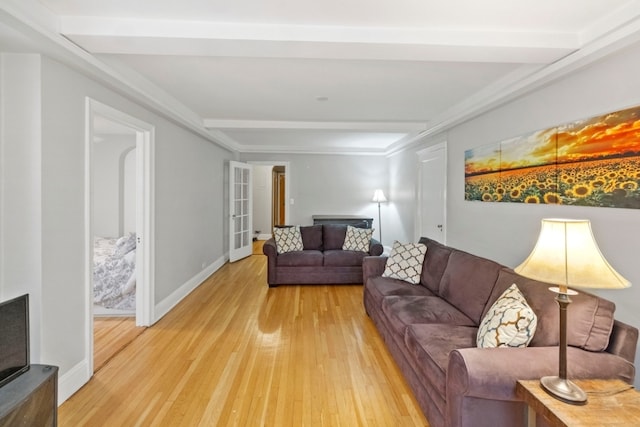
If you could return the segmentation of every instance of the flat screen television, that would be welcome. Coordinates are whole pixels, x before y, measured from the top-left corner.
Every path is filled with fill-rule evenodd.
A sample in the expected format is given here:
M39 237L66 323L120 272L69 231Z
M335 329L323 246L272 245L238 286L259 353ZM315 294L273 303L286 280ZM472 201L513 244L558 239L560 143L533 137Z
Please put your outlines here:
M29 339L29 305L28 294L26 294L0 303L0 387L28 370L30 366Z

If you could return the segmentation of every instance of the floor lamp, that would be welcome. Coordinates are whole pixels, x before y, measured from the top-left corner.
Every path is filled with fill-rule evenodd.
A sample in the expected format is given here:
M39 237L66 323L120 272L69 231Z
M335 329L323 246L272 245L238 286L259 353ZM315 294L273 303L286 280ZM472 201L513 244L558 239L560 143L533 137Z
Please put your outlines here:
M586 393L567 378L567 307L571 301L570 296L578 294L567 286L586 288L615 289L630 287L630 283L610 266L600 251L594 237L588 220L554 219L543 219L538 241L528 258L514 270L523 276L549 283L559 285L548 289L556 294L556 301L559 307L559 375L542 377L540 381L543 388L554 397L567 403L584 404L587 400Z
M384 194L382 189L376 189L373 196L372 202L376 202L378 205L378 213L379 219L378 224L379 236L379 240L382 245L381 228L381 215L380 204L383 202L387 202L387 200Z

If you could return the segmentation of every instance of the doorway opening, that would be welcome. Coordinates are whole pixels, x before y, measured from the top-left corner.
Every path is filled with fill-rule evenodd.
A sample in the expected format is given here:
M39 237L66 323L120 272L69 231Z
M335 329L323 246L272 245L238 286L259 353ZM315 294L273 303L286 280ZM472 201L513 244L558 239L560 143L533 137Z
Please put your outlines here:
M286 224L286 201L285 197L286 193L285 189L287 180L284 166L274 166L272 170L272 179L273 183L272 192L272 228L276 226L281 226Z
M289 162L275 162L249 162L253 167L253 214L254 240L268 240L272 235L272 229L276 226L280 226L289 224L292 208L289 202L290 186L290 167Z
M153 126L87 97L86 138L85 201L87 264L87 360L89 377L145 328L152 323L153 281L152 255L153 227L152 193L153 175Z

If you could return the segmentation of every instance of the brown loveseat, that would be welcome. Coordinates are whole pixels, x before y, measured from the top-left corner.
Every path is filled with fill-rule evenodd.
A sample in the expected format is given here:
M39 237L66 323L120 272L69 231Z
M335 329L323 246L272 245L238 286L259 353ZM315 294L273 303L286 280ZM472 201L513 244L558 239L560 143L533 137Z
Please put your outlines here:
M342 250L347 230L347 225L332 224L301 226L300 231L302 236L303 250L279 254L276 245L274 238L267 240L263 247L263 253L268 257L268 271L267 280L270 287L274 287L281 284L357 284L362 283L362 260L367 256L375 256L383 254L383 247L376 239L371 239L368 252Z
M450 426L486 427L524 425L524 404L516 397L515 387L517 379L536 379L548 375L558 375L558 308L548 284L528 279L495 262L423 238L419 241L427 245L420 285L415 285L382 276L387 257L368 257L363 263L365 309L375 324L413 392L431 427ZM568 377L573 378L618 378L631 384L635 375L634 360L639 330L614 319L614 303L580 290L568 309ZM480 321L500 295L515 282L538 318L537 328L528 348L476 348L476 337Z

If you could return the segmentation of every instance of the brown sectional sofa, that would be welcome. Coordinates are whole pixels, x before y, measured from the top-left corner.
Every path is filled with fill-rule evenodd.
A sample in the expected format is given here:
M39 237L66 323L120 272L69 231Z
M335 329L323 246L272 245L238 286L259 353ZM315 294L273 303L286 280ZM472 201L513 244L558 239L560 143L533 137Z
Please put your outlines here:
M448 426L487 427L524 425L524 405L514 393L517 379L537 379L543 376L558 374L558 337L559 321L558 308L548 284L525 278L497 263L423 238L419 241L427 245L420 285L412 285L400 280L382 277L387 257L367 257L363 261L364 306L398 365L432 427ZM635 375L634 360L639 330L614 319L614 303L581 290L568 308L568 377L573 378L619 378L631 384ZM538 317L537 329L532 341L527 348L476 348L476 337L479 323L495 301L514 282Z
M303 251L290 252L278 254L276 244L273 238L266 241L263 247L263 252L268 258L267 269L268 267L267 279L269 286L273 287L283 284L358 284L363 282L362 261L367 256L377 256L383 254L383 247L376 239L371 239L369 252L342 250L348 225L334 224L321 224L310 226L300 226L303 244Z

